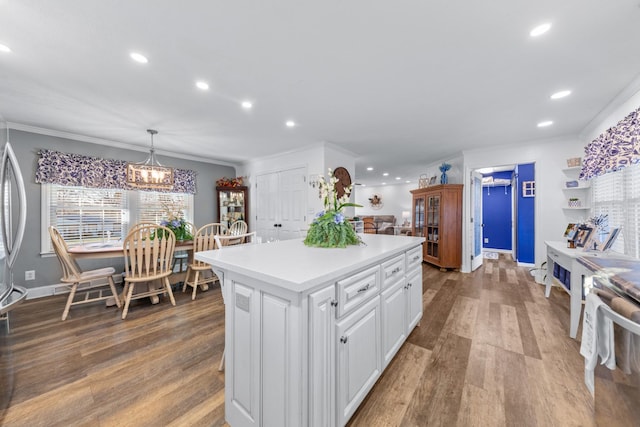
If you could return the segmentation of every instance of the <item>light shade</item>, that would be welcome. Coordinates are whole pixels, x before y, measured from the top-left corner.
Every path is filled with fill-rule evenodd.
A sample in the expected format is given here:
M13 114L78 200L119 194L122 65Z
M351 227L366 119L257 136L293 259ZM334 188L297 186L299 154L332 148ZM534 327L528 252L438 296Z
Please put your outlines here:
M150 154L146 161L139 163L127 163L127 184L132 187L145 189L168 190L173 189L174 183L173 168L169 167L163 166L155 159L155 151L153 143L153 135L159 133L155 130L150 129L146 131L151 135L151 145Z

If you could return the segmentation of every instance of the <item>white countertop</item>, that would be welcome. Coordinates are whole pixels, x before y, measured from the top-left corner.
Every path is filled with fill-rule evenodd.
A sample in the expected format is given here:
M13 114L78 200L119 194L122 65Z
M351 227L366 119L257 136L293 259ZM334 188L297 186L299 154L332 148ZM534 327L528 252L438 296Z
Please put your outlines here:
M195 258L208 263L221 270L238 273L295 292L304 292L324 283L341 277L394 255L420 245L425 239L421 237L411 237L387 235L361 234L360 236L366 245L352 245L345 248L317 248L304 246L303 239L296 239L270 243L251 244L195 253Z

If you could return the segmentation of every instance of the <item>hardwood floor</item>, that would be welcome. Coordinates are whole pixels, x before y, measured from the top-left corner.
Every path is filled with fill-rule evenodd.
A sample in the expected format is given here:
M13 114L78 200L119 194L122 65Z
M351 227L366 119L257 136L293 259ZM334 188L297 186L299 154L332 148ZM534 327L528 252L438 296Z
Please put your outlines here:
M529 426L631 426L640 424L640 395L637 381L618 371L597 368L595 405L583 382L583 360L579 355L579 342L568 337L569 295L555 288L547 301L543 287L535 283L526 269L503 257L488 261L475 273L443 272L423 264L423 289L424 315L419 327L415 329L352 419L350 426ZM188 293L175 292L177 306L172 308L166 299L153 306L145 300L138 301L123 322L117 309L99 304L73 307L66 322L60 321L65 295L28 301L11 313L11 335L0 334L2 387L5 410L1 412L0 426L224 426L224 374L216 371L223 349L223 307L219 289L216 285L210 292L199 292L194 302Z

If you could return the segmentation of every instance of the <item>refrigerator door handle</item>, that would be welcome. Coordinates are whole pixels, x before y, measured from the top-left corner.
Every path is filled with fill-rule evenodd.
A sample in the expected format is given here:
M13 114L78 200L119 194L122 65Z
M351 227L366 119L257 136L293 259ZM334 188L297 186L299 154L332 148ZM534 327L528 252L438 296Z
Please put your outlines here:
M4 200L8 200L8 211L2 217L2 238L4 243L7 256L7 264L10 270L12 268L18 255L25 231L26 223L26 195L24 183L21 171L16 156L8 141L5 146L0 169L0 201ZM15 179L17 194L19 202L19 209L18 224L15 236L12 235L13 229L10 219L12 214L11 197L11 193L7 194L7 190L11 183L12 174Z

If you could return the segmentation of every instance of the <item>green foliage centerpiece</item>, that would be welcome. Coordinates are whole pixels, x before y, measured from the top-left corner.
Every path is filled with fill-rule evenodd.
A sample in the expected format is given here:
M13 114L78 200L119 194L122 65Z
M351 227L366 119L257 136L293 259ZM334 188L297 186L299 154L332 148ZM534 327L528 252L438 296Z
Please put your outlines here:
M184 213L181 206L178 203L166 202L162 203L163 209L167 218L160 221L160 225L168 228L174 232L177 241L184 241L193 239L192 231L184 218Z
M345 189L343 193L340 197L336 188L338 180L333 174L332 170L329 168L329 182L326 181L322 175L319 179L319 188L320 196L324 202L324 210L318 213L310 226L309 230L303 244L308 246L330 248L343 248L349 245L356 245L361 243L361 239L358 237L353 228L345 219L342 209L346 207L361 207L361 205L348 202L350 197L352 186L340 187Z

